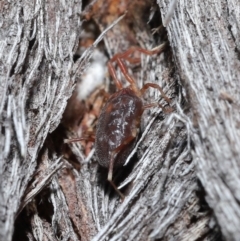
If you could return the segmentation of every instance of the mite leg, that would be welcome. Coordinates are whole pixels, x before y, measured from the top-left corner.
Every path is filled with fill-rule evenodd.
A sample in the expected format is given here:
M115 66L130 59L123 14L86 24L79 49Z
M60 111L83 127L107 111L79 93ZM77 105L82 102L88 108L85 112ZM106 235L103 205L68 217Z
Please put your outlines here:
M78 138L68 139L64 139L64 143L70 143L83 141L87 141L94 142L95 141L95 137L91 136L93 137L86 137Z
M115 184L112 179L113 174L114 158L111 158L109 165L108 176L108 178L107 179L112 186L119 195L120 196L122 201L124 201L125 196L120 192Z
M118 66L119 64L120 69L125 77L126 79L130 84L136 92L139 92L139 90L134 79L128 74L127 68L123 61L119 58L116 59ZM123 88L121 83L117 78L116 73L114 69L112 64L112 60L111 59L108 63L108 65L109 71L113 78L118 89L122 89Z
M159 90L159 91L164 99L168 102L169 105L171 102L171 101L165 94L162 89L158 84L151 83L147 83L142 87L141 91L140 89L142 95L144 94L147 89L151 87L156 89Z
M139 95L141 95L141 92L140 92L135 80L134 79L131 75L130 76L127 70L127 67L123 61L119 58L116 60L119 67L127 81L129 82L132 87L133 90Z
M136 84L136 82L129 74L127 70L127 67L123 61L123 59L124 59L131 63L136 63L140 62L140 58L136 58L128 57L134 52L139 52L147 55L151 55L162 52L165 48L168 45L165 43L151 50L147 50L139 47L131 47L126 51L122 53L119 53L113 56L111 60L108 63L108 65L109 71L115 82L118 89L121 89L122 88L122 84L120 82L117 78L116 73L114 69L112 64L113 62L117 62L118 65L126 79L131 85L136 92L138 92L138 88ZM164 93L163 94L165 97Z
M116 71L115 71L113 66L110 60L108 63L108 68L109 72L112 77L114 81L116 86L119 90L123 88L122 84L118 79L116 73Z
M126 139L121 145L114 150L111 156L111 159L109 165L108 176L108 180L109 182L115 190L119 195L121 198L123 202L125 197L120 191L119 191L112 179L113 175L114 160L118 153L123 149L135 139L137 134L136 132L133 132L132 135L127 138Z
M127 67L123 61L119 58L118 60L117 58L117 64L119 65L120 69L128 82L133 86L136 86L136 83L134 79L132 79L134 78L130 76L127 70Z
M101 88L102 89L98 89L96 92L96 96L95 94L93 101L92 99L92 102L95 102L97 98L97 97L102 96L106 99L107 99L111 96L110 95L105 89Z
M155 54L163 52L167 45L167 43L164 43L156 47L151 50L144 49L140 47L134 46L129 48L129 49L122 53L117 53L119 54L114 55L110 61L113 62L117 60L118 59L124 59L131 63L136 63L140 62L140 58L134 58L128 57L134 52L138 52L142 53L146 55L150 55L150 56Z
M161 104L157 103L149 103L151 104L144 105L143 110L143 111L150 108L154 107L158 107L163 108L161 109L165 112L164 113L168 114L172 112L173 110L171 107L167 108L163 107Z

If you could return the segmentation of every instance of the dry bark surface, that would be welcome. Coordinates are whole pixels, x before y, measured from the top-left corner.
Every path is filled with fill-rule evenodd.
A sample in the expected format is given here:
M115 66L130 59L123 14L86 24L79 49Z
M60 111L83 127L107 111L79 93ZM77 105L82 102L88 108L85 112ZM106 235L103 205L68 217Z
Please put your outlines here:
M82 2L69 0L56 2L46 1L8 1L2 0L0 4L0 139L0 240L185 240L240 240L239 180L240 140L239 95L240 85L240 6L236 0L214 1L159 0L155 3L151 1L123 1L116 0L96 1L82 15ZM114 172L115 181L126 197L123 203L107 181L107 170L99 166L92 146L76 143L63 146L63 139L76 137L78 119L70 120L88 115L84 104L70 107L73 116L65 121L64 128L60 123L75 84L84 82L84 70L92 66L95 50L103 51L106 59L132 46L150 49L166 41L170 44L163 53L150 56L141 55L141 63L127 68L140 87L147 82L159 84L171 101L172 113L164 113L161 108L152 108L143 113L141 125L141 132L136 146L127 160L127 165ZM96 41L88 47L82 45L79 52L79 42L87 26L82 22L83 16L94 23L100 34ZM168 106L157 90L149 90L143 100L149 102L159 101L162 105ZM103 82L112 82L106 75ZM128 13L119 20L127 8ZM158 28L162 23L166 28ZM124 79L118 71L119 78ZM113 89L110 83L109 92Z

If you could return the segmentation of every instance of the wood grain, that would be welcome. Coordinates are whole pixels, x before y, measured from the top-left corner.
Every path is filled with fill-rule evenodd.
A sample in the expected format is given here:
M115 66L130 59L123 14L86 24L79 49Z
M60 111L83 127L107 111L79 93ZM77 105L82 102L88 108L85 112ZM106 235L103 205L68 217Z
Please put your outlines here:
M216 1L158 0L154 9L150 0L141 5L130 5L128 14L118 23L109 22L107 17L104 24L98 23L102 36L78 60L74 61L80 34L83 28L80 18L82 10L81 2L69 0L56 2L40 1L22 1L17 3L3 0L0 4L0 145L0 240L76 240L239 240L240 234L239 182L240 132L239 104L240 78L240 5L236 0ZM158 108L145 112L142 118L142 131L137 145L128 164L116 173L116 181L126 196L123 204L107 183L105 171L97 164L93 149L86 158L80 142L70 145L72 156L67 160L61 156L55 134L51 134L59 125L68 100L72 93L76 81L82 78L82 74L88 64L93 50L103 37L106 51L110 57L134 44L149 49L165 41L169 41L169 47L162 55L148 56L141 56L141 65L131 70L140 87L144 82L153 82L162 86L167 96L171 97L174 112L170 114L164 113ZM146 10L150 16L155 10L158 14L154 22L160 25L162 20L166 25L166 32L152 35L150 26L145 18ZM162 105L166 104L157 91L151 90L146 97L146 101L159 100ZM59 129L57 135L64 138ZM69 132L67 137L71 138L74 134ZM168 12L171 16L166 23Z

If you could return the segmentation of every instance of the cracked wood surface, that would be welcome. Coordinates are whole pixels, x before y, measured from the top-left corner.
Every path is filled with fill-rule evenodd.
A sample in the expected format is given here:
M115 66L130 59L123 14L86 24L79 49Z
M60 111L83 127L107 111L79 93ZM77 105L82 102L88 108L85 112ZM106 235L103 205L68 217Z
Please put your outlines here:
M140 84L147 82L154 82L163 86L166 94L172 98L174 113L166 115L156 108L145 113L142 119L142 133L137 146L133 151L133 158L127 166L120 170L117 179L126 196L125 202L121 203L118 196L113 193L106 181L106 176L97 163L92 150L86 161L79 143L70 145L75 158L80 164L77 169L71 162L63 159L64 167L54 166L60 156L56 152L52 137L47 135L59 125L68 98L72 92L74 83L84 70L92 50L87 51L75 64L73 59L81 29L81 2L70 1L52 2L38 1L31 3L24 1L17 3L6 1L0 3L1 20L0 45L0 123L1 127L0 146L0 240L11 240L15 224L14 240L18 240L21 234L29 240L56 240L60 237L64 240L220 240L222 236L226 240L238 240L240 236L239 189L239 88L240 70L239 65L240 7L237 1L206 1L202 2L179 0L176 4L166 29L170 47L164 54L149 57L143 56L140 70L135 75ZM104 42L110 56L134 44L124 40L121 30L124 25L124 19L105 35ZM163 41L160 37L154 40L144 19L141 24L132 24L137 43L144 48L151 48ZM163 21L173 1L159 0L158 4ZM159 98L158 92L150 91L146 98L150 100ZM17 218L16 214L26 203L27 205ZM108 27L99 23L101 32ZM53 175L54 170L59 170L57 174ZM30 193L39 193L33 195L31 200Z
M197 174L206 192L206 199L208 203L213 210L221 229L223 236L228 240L239 240L240 234L240 212L239 205L240 191L239 186L240 174L239 170L240 166L240 151L239 147L240 139L239 123L240 117L239 107L240 93L240 63L239 59L240 47L239 43L240 35L240 7L238 1L207 1L201 2L180 0L167 29L170 43L174 53L176 66L182 82L187 91L187 95L191 108L191 115L190 124L196 129L191 134L195 147L193 154L193 158L197 169ZM166 13L165 7L169 5L169 1L158 1L159 5L162 10L163 17Z
M1 129L0 142L0 214L0 240L11 240L17 212L21 205L23 195L33 176L37 165L38 154L49 132L53 131L59 124L68 99L71 95L75 76L71 71L74 66L72 59L78 38L80 25L79 14L81 10L81 2L77 3L71 0L64 3L60 2L56 6L54 2L36 1L7 1L3 0L0 4L0 22L1 26L0 35L0 122Z

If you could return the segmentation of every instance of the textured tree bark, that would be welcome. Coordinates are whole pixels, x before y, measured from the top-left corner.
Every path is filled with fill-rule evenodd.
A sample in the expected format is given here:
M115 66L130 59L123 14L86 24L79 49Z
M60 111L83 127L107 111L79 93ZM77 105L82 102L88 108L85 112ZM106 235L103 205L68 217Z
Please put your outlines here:
M194 145L193 159L197 168L197 174L206 192L206 199L211 208L212 208L223 235L228 240L239 240L240 236L239 180L240 176L239 174L240 152L239 146L240 140L239 126L240 70L239 53L240 49L240 9L239 2L235 1L203 1L199 2L191 1L184 1L180 0L167 29L170 43L174 53L175 62L182 82L186 90L188 99L190 104L191 115L188 123L196 129L191 134ZM164 18L169 1L158 1L159 4Z
M0 39L0 104L0 123L1 127L0 146L0 240L11 240L15 221L17 213L21 206L23 195L32 178L37 165L38 154L49 132L53 131L59 124L68 99L72 93L73 85L77 73L73 71L74 66L73 57L74 49L78 43L78 37L81 24L79 17L81 10L81 2L69 1L62 2L30 1L7 1L3 0L0 4L0 22L1 26Z
M236 0L216 1L192 1L180 0L174 5L172 1L162 0L157 2L164 24L168 13L173 13L166 27L170 47L162 55L142 56L141 68L132 71L140 86L145 82L153 82L162 86L167 96L171 97L174 113L166 114L158 108L145 112L142 118L142 133L127 165L115 173L117 183L126 196L123 204L107 183L106 174L97 164L93 149L88 157L84 156L81 144L77 143L70 145L74 158L73 162L62 157L56 147L56 137L48 134L54 131L59 124L68 99L71 95L75 82L81 75L87 64L93 49L89 49L74 63L74 59L82 26L79 16L82 8L81 1L21 1L17 3L3 0L0 4L0 123L1 127L0 144L0 240L12 241L15 223L14 240L117 240L222 240L240 240L239 185L239 119L240 65L239 61L240 13L240 6ZM136 43L148 49L166 40L159 34L154 39L142 13L136 5L125 18L104 35L104 41L109 57ZM151 91L146 98L148 102L160 97L157 92ZM98 21L101 32L109 26ZM130 25L132 29L126 29L130 20L129 15L135 19ZM73 133L67 133L69 138L73 137ZM149 4L145 1L142 10ZM120 31L127 30L125 35Z

